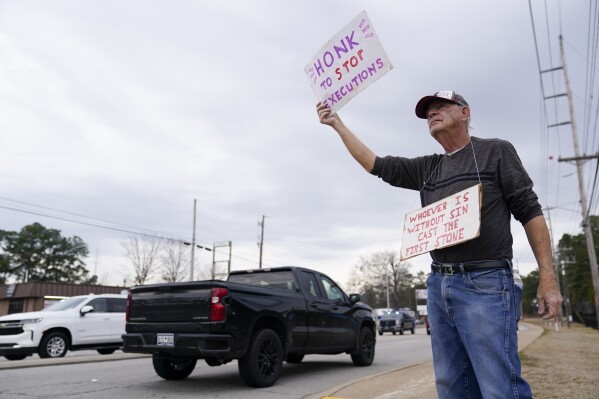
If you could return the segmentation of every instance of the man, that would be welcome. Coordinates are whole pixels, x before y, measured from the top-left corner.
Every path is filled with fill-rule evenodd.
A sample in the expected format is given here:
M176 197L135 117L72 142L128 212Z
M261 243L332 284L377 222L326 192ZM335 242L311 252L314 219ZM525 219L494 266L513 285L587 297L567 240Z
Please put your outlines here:
M521 367L517 351L516 314L521 296L520 286L515 288L511 266L513 240L510 229L511 214L522 223L539 267L540 279L537 294L539 315L544 319L556 318L562 302L553 267L549 233L532 183L512 145L505 140L477 138L469 135L470 108L465 99L453 91L443 91L422 98L416 105L416 116L427 120L430 134L443 148L445 154L435 154L411 159L391 156L378 157L347 128L337 114L331 115L324 104L316 104L320 122L334 128L350 153L368 172L395 186L419 191L423 207L477 184L482 184L481 220L480 234L477 238L452 246L431 251L432 271L427 281L429 318L437 392L440 398L532 398L530 386L521 376Z

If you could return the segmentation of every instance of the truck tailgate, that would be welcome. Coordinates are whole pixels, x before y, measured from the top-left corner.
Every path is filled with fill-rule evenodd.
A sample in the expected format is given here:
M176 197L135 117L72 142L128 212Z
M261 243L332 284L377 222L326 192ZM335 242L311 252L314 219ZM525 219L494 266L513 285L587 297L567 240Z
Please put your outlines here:
M208 283L197 284L191 283L176 283L168 285L137 287L131 290L131 300L129 310L129 322L180 323L210 321L210 305L212 284Z

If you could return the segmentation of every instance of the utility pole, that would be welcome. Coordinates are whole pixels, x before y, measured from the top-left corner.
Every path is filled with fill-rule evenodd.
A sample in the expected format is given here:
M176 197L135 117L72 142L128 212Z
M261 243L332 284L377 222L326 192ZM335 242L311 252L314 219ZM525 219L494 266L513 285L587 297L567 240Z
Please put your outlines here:
M263 244L264 240L264 231L265 215L262 215L262 221L257 224L262 227L261 228L260 240L258 244L259 248L259 269L263 268L262 267Z
M582 225L586 240L589 259L589 263L591 270L594 293L594 301L597 318L599 322L599 275L597 261L587 205L587 201L586 197L582 167L582 159L597 158L597 155L593 156L580 156L580 153L572 98L566 64L562 37L560 34L559 38L561 59L569 107L570 117L570 122L572 129L573 142L575 154L573 159L576 163L582 215Z
M94 273L93 273L97 278L97 273L98 259L98 255L99 249L97 246L96 250L96 254L94 264Z
M215 272L216 262L215 258L216 250L216 243L213 243L212 254L212 261L211 276L211 280L214 280L215 278Z
M196 209L197 199L194 199L193 208L193 227L192 236L191 255L190 276L190 281L194 281L194 258L195 254L196 238Z
M389 292L389 277L387 274L386 279L386 295L387 309L390 309Z

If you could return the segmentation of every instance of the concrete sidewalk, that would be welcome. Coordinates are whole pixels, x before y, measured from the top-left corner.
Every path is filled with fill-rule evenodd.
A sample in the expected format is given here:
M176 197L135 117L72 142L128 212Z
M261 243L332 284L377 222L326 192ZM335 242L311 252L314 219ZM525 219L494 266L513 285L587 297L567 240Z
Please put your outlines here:
M434 381L434 374L432 362L427 362L421 364L407 367L381 374L360 379L350 383L330 389L316 396L309 397L310 399L331 398L342 399L437 399ZM543 328L528 323L520 322L518 336L519 352L539 337L543 333Z

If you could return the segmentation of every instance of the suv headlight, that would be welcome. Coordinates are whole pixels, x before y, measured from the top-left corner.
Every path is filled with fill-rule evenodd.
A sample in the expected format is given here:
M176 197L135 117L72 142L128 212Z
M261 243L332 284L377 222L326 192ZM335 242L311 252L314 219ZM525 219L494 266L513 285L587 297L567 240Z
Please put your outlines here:
M20 322L23 326L24 331L25 330L27 329L28 325L35 324L36 324L42 321L42 318L35 318L33 319L25 319L20 321Z

